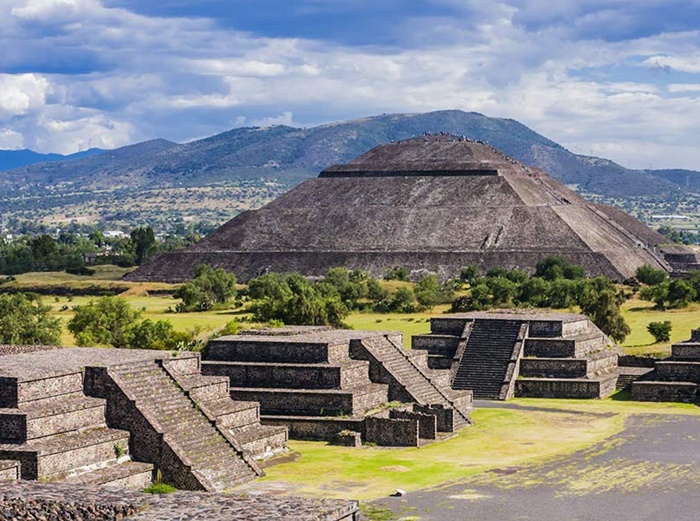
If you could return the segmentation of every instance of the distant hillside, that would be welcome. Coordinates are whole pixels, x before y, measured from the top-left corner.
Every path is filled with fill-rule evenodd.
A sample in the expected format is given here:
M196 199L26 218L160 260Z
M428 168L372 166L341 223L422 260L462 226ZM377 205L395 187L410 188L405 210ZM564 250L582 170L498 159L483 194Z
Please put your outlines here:
M79 159L30 165L0 175L0 212L16 215L37 215L55 219L107 219L118 221L144 222L201 219L222 222L244 208L257 206L332 164L346 162L381 143L405 139L426 132L449 132L485 141L527 164L540 167L565 183L577 186L579 190L608 197L673 195L700 186L700 173L688 171L684 175L629 170L608 160L574 154L516 121L457 111L440 111L421 114L400 114L384 115L302 129L284 126L236 129L204 139L183 144L154 140Z
M16 150L0 150L0 172L19 168L24 166L38 163L60 161L76 159L102 153L104 150L97 148L91 148L91 149L73 154L68 155L54 154L41 154L28 149Z

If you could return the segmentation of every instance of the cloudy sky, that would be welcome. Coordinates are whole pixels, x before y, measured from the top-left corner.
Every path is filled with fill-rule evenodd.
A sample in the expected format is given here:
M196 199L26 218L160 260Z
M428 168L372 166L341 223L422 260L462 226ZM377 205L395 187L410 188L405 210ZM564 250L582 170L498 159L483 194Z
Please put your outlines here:
M607 157L634 168L700 167L700 0L64 0L0 0L0 148L68 153L92 147L110 148L157 137L183 142L244 125L286 124L304 126L383 113L459 109L516 119L575 152Z

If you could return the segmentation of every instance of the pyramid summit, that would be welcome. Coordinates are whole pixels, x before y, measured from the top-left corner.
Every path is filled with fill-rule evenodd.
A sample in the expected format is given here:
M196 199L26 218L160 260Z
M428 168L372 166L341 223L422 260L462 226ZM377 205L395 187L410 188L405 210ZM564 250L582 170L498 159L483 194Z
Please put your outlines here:
M195 266L204 263L232 271L243 281L265 272L298 272L310 276L322 275L331 267L361 268L377 276L394 266L434 272L443 277L457 276L463 266L519 268L533 271L537 261L556 255L583 266L589 275L606 275L618 280L633 276L637 267L646 264L669 271L674 270L660 247L667 239L634 218L613 207L591 203L540 170L523 165L486 143L441 132L378 146L347 164L331 166L262 208L241 213L190 248L160 255L127 276L132 280L180 282L192 278ZM674 256L690 263L685 251Z

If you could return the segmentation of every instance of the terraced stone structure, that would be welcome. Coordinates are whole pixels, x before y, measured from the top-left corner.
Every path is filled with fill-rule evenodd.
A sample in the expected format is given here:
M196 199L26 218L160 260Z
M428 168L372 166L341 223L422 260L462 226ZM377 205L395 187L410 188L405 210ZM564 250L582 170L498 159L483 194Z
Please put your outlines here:
M623 211L609 206L591 203L542 172L525 166L486 144L454 136L432 135L379 146L347 164L332 166L259 210L245 211L190 248L160 255L127 276L128 280L180 282L192 278L196 264L207 264L234 272L243 281L267 271L298 272L308 276L321 276L331 267L361 268L378 277L394 266L437 273L443 278L458 276L461 267L476 264L485 270L495 267L534 269L538 261L556 254L584 267L589 275L607 275L618 281L634 275L637 267L646 264L669 271L698 264L694 253L682 247L668 251L674 266L668 263L661 248L666 239Z
M260 426L257 403L235 402L230 399L227 378L203 376L200 371L200 356L194 353L80 348L57 348L0 356L0 478L52 481L92 485L124 485L140 487L150 483L154 469L160 470L163 481L181 489L211 491L221 491L264 474L255 459L284 449L287 437L286 428Z
M472 396L470 391L453 391L446 376L432 371L427 364L427 352L403 350L401 334L396 332L352 331L313 327L286 327L277 329L251 331L210 341L205 351L202 371L204 375L224 376L230 379L230 391L232 399L260 402L262 424L287 426L291 437L329 440L356 445L362 441L391 446L418 446L449 434L471 423L470 415Z
M638 380L632 383L632 399L640 401L659 401L700 402L700 329L694 329L689 340L671 345L672 353L671 357L656 362L654 370Z
M504 400L515 396L553 398L603 398L615 392L617 377L617 359L620 352L613 342L583 315L557 313L535 314L507 312L473 312L431 318L431 333L412 337L412 348L428 350L428 366L447 375L453 389L471 389L475 398Z

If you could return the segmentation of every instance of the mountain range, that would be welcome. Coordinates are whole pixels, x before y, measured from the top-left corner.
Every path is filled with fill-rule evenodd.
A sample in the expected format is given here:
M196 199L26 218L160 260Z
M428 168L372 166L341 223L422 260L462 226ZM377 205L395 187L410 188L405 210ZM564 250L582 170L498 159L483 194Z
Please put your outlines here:
M558 179L582 192L611 198L658 197L670 199L692 192L700 192L700 172L685 170L631 170L606 159L575 154L515 120L488 117L478 113L449 110L417 114L388 114L306 128L284 126L239 128L184 144L158 139L107 151L89 151L81 157L29 164L0 173L0 214L27 218L42 218L46 221L97 220L130 221L134 224L155 219L164 222L199 219L221 222L243 209L258 206L330 165L345 162L384 142L403 140L427 132L448 132L487 142L525 164L539 167ZM0 152L0 169L16 166L19 156L11 164L6 152ZM32 162L38 157L26 151L21 151Z

